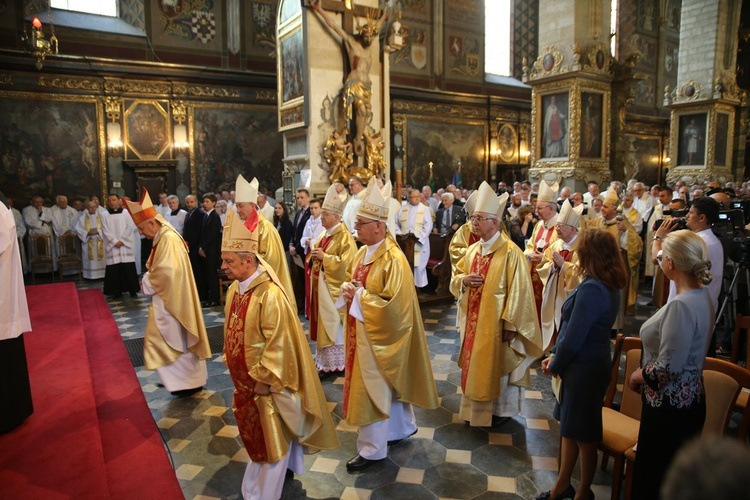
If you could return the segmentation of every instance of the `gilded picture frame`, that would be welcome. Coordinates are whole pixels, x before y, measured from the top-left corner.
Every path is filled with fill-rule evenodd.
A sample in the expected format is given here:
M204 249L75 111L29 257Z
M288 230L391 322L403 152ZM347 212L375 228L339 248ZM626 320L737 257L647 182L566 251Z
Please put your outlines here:
M297 16L287 23L279 33L277 44L277 72L280 76L277 80L278 124L279 131L292 129L308 125L308 112L305 97L308 92L306 74L307 70L306 65L304 35L301 16Z
M567 159L570 155L570 103L568 90L561 92L557 91L540 95L540 121L538 129L540 131L537 150L541 152L541 159Z
M497 134L497 144L499 152L497 157L500 164L514 164L518 163L519 153L519 146L518 133L514 124L504 123L499 126Z
M707 165L707 137L708 113L704 111L698 112L680 114L678 121L678 135L675 140L677 155L677 167L694 167Z
M171 159L173 138L172 139L171 110L168 100L124 99L124 126L123 139L125 160L148 160Z
M581 109L580 132L579 158L601 159L603 156L603 145L604 147L603 135L606 131L604 124L604 105L605 97L603 93L591 91L587 89L581 92Z
M15 199L17 209L29 204L31 196L38 194L42 195L46 204L54 204L56 194L68 195L69 202L76 197L103 196L107 191L106 146L104 127L105 120L102 101L92 96L52 94L12 91L0 91L0 118L4 126L0 134L0 148L2 155L0 166L0 188L6 196ZM66 126L58 126L62 121Z

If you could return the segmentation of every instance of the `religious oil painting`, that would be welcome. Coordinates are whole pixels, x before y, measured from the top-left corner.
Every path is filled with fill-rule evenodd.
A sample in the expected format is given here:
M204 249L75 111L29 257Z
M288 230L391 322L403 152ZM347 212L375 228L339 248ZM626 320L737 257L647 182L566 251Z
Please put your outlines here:
M727 151L729 131L729 114L723 113L717 113L716 118L715 147L715 159L714 164L717 166L727 166Z
M541 131L542 129L541 144L542 158L567 158L569 154L568 146L569 142L568 126L569 124L569 97L567 92L547 95L542 96L542 114Z
M696 113L694 114L687 114L679 116L678 161L678 166L705 165L707 113Z
M434 185L443 186L453 183L459 183L470 189L477 188L485 178L486 170L487 124L479 122L416 119L406 118L404 144L406 152L404 169L405 173L404 182L419 187L430 183L430 161L433 165L432 170Z
M282 145L281 135L277 133L277 118L275 108L243 105L217 105L195 106L193 116L194 138L194 156L192 163L195 167L197 191L201 193L233 188L238 173L250 180L257 176L261 186L273 191L282 185L281 173Z
M502 163L513 163L517 162L519 142L518 141L518 135L514 126L510 124L506 123L499 128L497 136L498 158Z
M103 132L97 124L104 120L101 105L91 98L80 98L72 96L45 95L29 98L4 91L0 96L0 151L2 155L2 166L0 170L0 188L7 197L14 199L17 208L22 208L29 204L31 196L38 194L44 198L46 204L53 204L56 195L63 194L71 198L102 194L102 182L105 163L103 144Z
M132 159L147 160L168 158L171 150L171 129L169 113L169 105L167 101L136 100L132 101L124 100L125 110L124 116L125 122L125 133L124 137L125 149L125 159Z
M585 158L602 158L602 133L603 117L602 113L603 103L603 95L600 93L586 92L582 92L581 97L582 108L580 138L581 136L580 153L580 157Z
M303 96L304 89L303 80L303 47L302 45L303 37L301 29L297 29L281 41L281 58L280 62L282 74L282 103L286 103Z
M649 186L660 183L661 179L662 138L658 137L646 135L637 135L625 134L625 142L627 149L623 156L623 172L621 178L625 180L636 179L644 183Z

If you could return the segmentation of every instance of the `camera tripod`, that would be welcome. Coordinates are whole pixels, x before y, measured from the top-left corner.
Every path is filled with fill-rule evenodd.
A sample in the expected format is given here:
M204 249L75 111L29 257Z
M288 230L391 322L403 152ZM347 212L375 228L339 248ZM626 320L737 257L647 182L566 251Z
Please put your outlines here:
M744 270L747 292L747 296L750 297L750 264L743 259L739 262L732 263L735 268L731 283L725 292L725 295L720 308L717 313L714 328L714 335L719 322L722 320L724 312L731 300L731 309L728 313L726 318L724 318L725 332L731 333L737 313L737 290L739 282L739 278Z

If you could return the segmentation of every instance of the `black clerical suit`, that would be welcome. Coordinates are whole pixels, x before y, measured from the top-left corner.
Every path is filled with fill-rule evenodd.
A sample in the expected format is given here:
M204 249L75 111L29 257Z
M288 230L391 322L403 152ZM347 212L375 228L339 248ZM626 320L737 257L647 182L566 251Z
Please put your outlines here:
M211 210L204 219L202 233L200 243L200 249L204 251L205 256L203 260L207 294L206 299L212 305L218 305L220 301L219 292L219 285L217 272L221 264L221 246L222 228L221 219L216 210Z
M187 212L184 223L183 230L183 238L187 242L189 250L189 257L196 284L201 301L206 300L207 287L203 269L203 261L199 254L200 243L203 230L203 224L206 217L205 211L198 207Z
M304 261L305 259L305 249L301 244L301 240L306 224L310 217L310 211L309 206L304 209L297 209L292 220L294 230L291 244L294 248L298 256ZM298 307L298 312L304 315L305 303L305 272L304 268L299 266L294 263L294 259L292 258L291 266L293 283L295 296Z

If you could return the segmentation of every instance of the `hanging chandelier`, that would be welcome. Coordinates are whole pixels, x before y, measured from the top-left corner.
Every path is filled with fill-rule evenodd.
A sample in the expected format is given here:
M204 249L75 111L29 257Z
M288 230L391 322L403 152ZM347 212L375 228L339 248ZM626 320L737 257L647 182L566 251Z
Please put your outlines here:
M25 28L21 38L24 50L32 54L36 61L35 66L39 71L43 66L43 62L48 55L53 54L58 54L58 41L54 31L54 25L50 22L50 31L49 36L45 35L43 26L39 18L35 16L31 23L31 29L30 34Z

